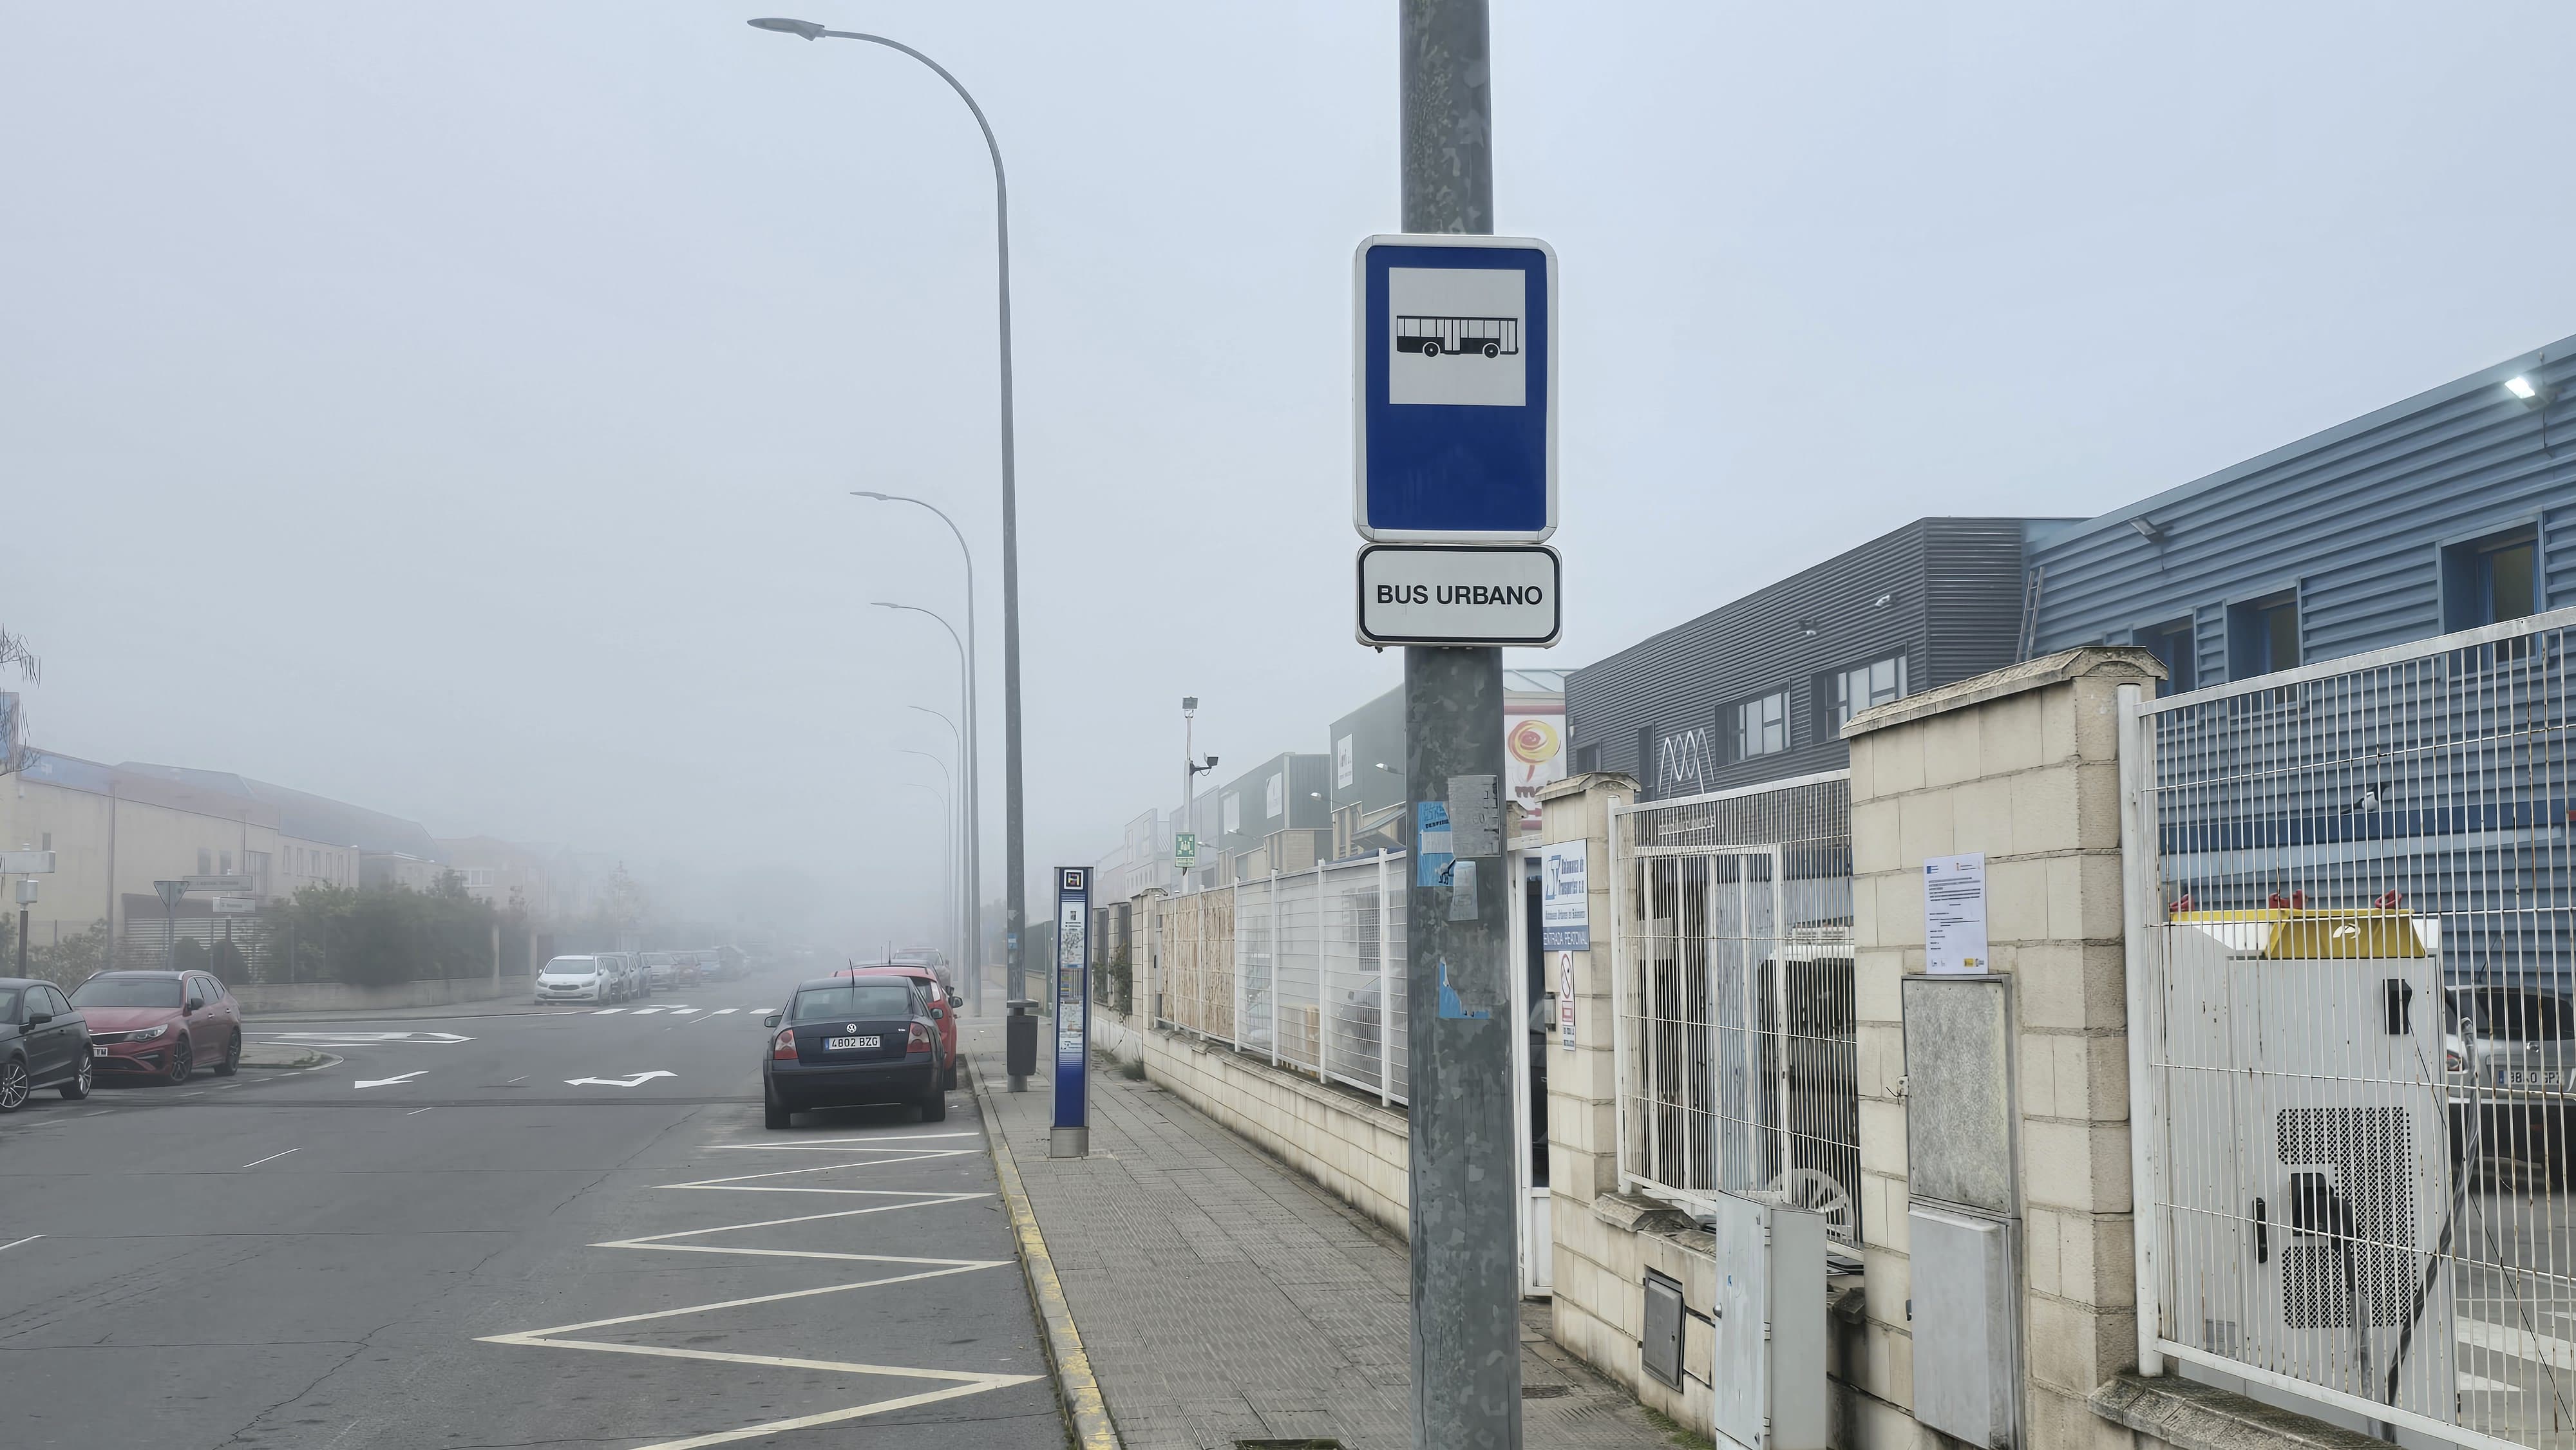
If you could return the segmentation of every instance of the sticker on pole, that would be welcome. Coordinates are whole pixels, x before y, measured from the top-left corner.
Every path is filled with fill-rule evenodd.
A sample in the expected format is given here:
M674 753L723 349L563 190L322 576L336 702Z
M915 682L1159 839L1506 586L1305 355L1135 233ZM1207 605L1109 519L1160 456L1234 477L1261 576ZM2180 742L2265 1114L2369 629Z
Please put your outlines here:
M1560 632L1560 561L1555 551L1543 546L1418 546L1370 544L1359 550L1357 639L1366 645L1503 646L1541 647L1555 644Z
M1364 539L1403 542L1538 543L1551 536L1557 521L1553 324L1557 311L1555 256L1536 239L1456 235L1386 235L1367 238L1357 250L1355 283L1355 526Z

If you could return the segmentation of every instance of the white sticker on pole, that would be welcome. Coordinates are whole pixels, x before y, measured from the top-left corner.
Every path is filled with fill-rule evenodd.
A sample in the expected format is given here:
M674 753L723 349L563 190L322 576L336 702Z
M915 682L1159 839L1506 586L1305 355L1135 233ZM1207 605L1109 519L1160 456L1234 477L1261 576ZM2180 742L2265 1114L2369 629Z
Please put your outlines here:
M1926 859L1924 868L1926 923L1926 970L1933 974L1980 974L1992 969L1988 951L1985 859L1981 852Z
M1558 1015L1564 1051L1576 1050L1576 1015L1573 956L1571 952L1559 952Z

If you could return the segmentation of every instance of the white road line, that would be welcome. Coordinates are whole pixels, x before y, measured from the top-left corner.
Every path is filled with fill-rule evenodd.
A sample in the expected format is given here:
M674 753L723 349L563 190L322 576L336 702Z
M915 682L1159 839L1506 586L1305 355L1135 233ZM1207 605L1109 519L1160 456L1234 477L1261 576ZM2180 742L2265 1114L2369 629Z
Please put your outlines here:
M810 1139L789 1143L760 1142L752 1143L723 1143L704 1145L718 1151L766 1151L815 1149L838 1145L889 1143L983 1137L980 1132L970 1130L943 1133Z
M974 1151L968 1149L919 1150L905 1156L869 1159L804 1168L664 1185L658 1186L676 1188L728 1188L732 1185L779 1177L828 1172L845 1168L878 1167L964 1155ZM897 1191L840 1188L764 1187L736 1189L730 1191L793 1192L856 1195L886 1194Z
M698 1012L700 1008L688 1006L679 1006L668 1009L674 1015L684 1015Z
M416 1115L434 1110L436 1105L431 1106L409 1111L404 1114L405 1116Z
M741 1009L731 1007L715 1009L711 1015L727 1015L735 1013Z
M26 1128L33 1129L40 1129L66 1125L71 1119L54 1119L48 1121L20 1125Z
M301 1150L299 1147L285 1150L267 1156L248 1164L242 1165L245 1170Z
M624 1007L611 1007L597 1010L588 1015L611 1015L625 1011Z
M526 1081L527 1078L524 1074L522 1077L510 1080L506 1085L515 1085Z
M657 1007L634 1008L632 1015L649 1015L661 1012L667 1009Z
M32 1234L5 1244L0 1244L0 1252L46 1236L43 1234Z

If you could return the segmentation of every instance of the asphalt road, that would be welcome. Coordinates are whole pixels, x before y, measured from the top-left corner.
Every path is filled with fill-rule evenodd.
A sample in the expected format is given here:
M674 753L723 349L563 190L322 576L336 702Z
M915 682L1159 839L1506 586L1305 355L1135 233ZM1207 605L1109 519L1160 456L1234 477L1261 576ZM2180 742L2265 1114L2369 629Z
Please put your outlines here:
M253 1041L291 1033L342 1059L314 1070L200 1077L184 1087L104 1088L83 1104L46 1092L0 1125L0 1386L0 1446L213 1447L265 1450L593 1446L662 1450L708 1445L1062 1447L1064 1435L971 1093L952 1093L948 1120L925 1126L911 1107L800 1115L793 1132L765 1132L757 1103L760 1014L778 1005L774 984L715 984L609 1013L484 1006L445 1016L251 1023Z

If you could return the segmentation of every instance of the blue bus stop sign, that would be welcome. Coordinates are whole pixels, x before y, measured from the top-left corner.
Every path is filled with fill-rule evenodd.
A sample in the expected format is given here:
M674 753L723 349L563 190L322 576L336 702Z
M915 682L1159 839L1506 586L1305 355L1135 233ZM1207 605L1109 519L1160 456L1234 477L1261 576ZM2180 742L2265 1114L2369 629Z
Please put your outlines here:
M1551 248L1536 239L1461 235L1383 235L1367 238L1356 251L1356 477L1354 524L1364 538L1381 542L1504 543L1544 541L1557 524L1555 420L1557 387L1552 328L1557 314L1556 262Z
M1087 1070L1089 1041L1088 1022L1089 868L1060 868L1056 905L1055 1006L1056 1038L1054 1112L1049 1156L1083 1156L1087 1151Z

